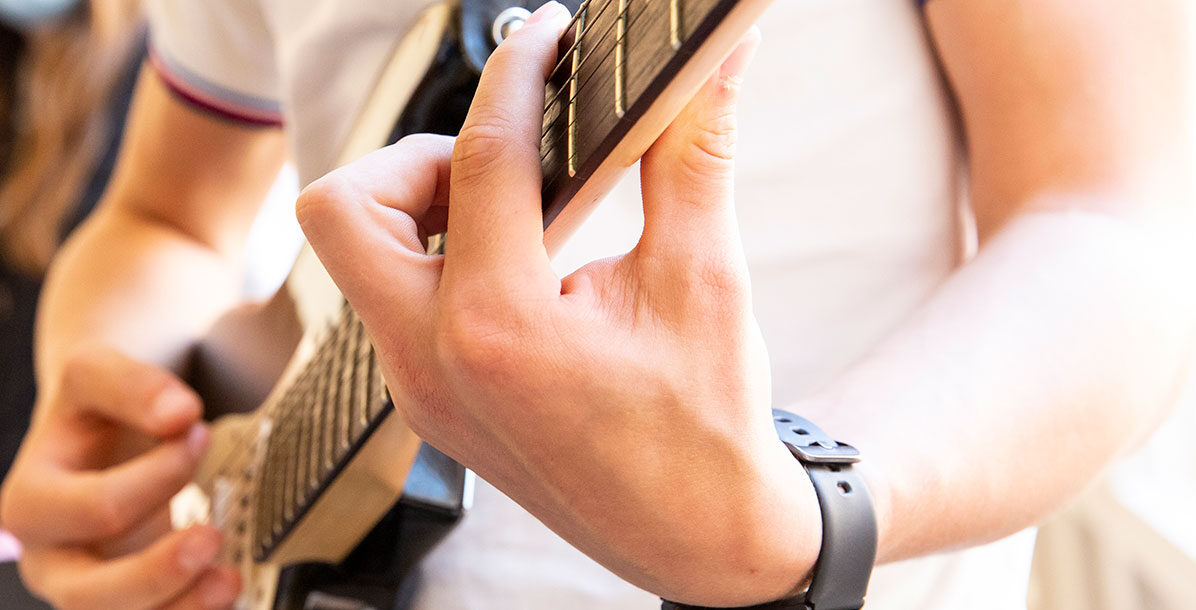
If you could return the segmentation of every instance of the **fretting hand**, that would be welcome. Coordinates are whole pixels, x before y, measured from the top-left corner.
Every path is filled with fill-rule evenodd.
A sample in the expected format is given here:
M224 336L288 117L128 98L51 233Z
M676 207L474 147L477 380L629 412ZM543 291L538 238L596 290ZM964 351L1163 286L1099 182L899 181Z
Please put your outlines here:
M558 4L541 10L492 55L459 138L411 137L329 175L306 190L298 205L299 220L318 255L366 325L382 361L398 411L417 433L494 484L574 545L633 583L678 601L740 605L781 597L797 585L817 554L820 534L817 507L808 479L777 439L771 423L769 369L765 347L751 311L748 277L731 198L738 80L757 43L753 34L740 45L645 156L641 165L646 228L637 247L625 256L593 263L562 280L552 272L543 243L539 146L544 85L568 14ZM448 251L444 257L425 255L421 237L447 228Z

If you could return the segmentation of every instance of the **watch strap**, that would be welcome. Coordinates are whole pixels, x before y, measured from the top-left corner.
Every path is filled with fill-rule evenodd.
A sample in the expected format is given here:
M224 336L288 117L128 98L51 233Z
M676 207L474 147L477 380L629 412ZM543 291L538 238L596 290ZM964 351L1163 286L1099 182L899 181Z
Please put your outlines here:
M875 560L877 544L877 530L873 502L862 477L851 466L860 460L858 449L834 440L812 422L788 411L773 409L773 422L779 438L806 469L818 498L822 520L821 548L806 592L798 596L741 609L746 610L859 610L862 606ZM661 610L708 610L703 608L663 601Z

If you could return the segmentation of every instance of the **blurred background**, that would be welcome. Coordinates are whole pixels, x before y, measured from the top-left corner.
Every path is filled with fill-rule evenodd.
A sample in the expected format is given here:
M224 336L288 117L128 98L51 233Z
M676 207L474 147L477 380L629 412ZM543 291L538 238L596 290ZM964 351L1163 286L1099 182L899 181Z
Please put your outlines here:
M32 364L32 334L39 290L47 266L65 235L93 208L110 175L134 81L144 56L145 36L139 0L99 0L95 1L43 0L22 3L0 0L0 83L0 476L6 473L27 426L36 394ZM1040 527L1029 600L1030 609L1184 610L1196 607L1196 452L1190 449L1196 429L1196 391L1188 391L1171 420L1141 450L1117 463L1088 493ZM12 561L0 565L0 607L17 610L39 606L21 591ZM295 176L285 173L261 223L289 223ZM295 252L291 243L279 249L255 240L253 256L287 257ZM250 278L256 292L266 292L281 278ZM18 552L14 542L0 536L0 556L11 558ZM1043 460L1051 460L1050 447L1043 449Z

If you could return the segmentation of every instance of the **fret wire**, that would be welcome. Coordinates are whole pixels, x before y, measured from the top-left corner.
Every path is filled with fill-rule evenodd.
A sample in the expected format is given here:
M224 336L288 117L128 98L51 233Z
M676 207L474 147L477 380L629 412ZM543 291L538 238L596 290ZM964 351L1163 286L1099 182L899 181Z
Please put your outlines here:
M605 63L614 53L615 45L611 45L599 58L591 59L600 47L594 47L582 62L583 67L593 67L594 69L583 75L578 84L576 95L569 97L569 104L578 102L577 96L587 92L587 87L600 72ZM541 144L545 144L545 139L551 134L552 130L560 126L561 115L558 115L542 133ZM606 35L615 31L615 22L611 23L603 37L598 40L599 44L606 41ZM631 27L645 11L640 12L632 15L627 27ZM545 159L548 154L541 154L541 162ZM570 126L567 122L565 127L567 130Z
M578 71L587 66L590 62L590 58L597 50L600 46L615 29L617 22L617 17L597 39L582 59L578 67ZM547 114L553 104L561 103L561 94L569 88L561 87L545 105L544 114ZM541 135L541 141L551 132L551 126L544 130ZM575 49L577 42L575 44L564 58L569 58ZM592 22L591 27L595 27L601 14L599 14ZM554 74L547 80L546 85L551 82L557 76ZM599 61L605 60L609 56L610 50ZM603 6L609 5L613 0L608 0ZM571 102L573 98L571 96L570 100L562 103L567 103Z
M619 12L616 18L617 30L615 45L615 114L621 119L625 113L626 95L625 87L626 71L625 61L626 45L626 21L628 0L619 0Z
M597 83L587 82L580 87L579 95L590 93L578 103L583 109L605 90L605 84L610 82L605 80ZM550 184L566 174L563 168L558 166L551 174L543 177L543 184ZM541 159L541 164L550 155L559 150L559 144L551 143L543 148ZM654 14L645 9L633 14L628 28L635 27L642 16ZM650 22L645 28L653 27ZM559 127L559 120L553 125Z
M313 465L313 474L308 483L313 492L333 465L332 451L327 433L329 420L335 417L334 411L335 406L326 399L327 376L323 373L330 367L331 348L337 335L337 328L332 328L322 345L318 357L313 359L312 364L314 373L310 393L312 402L319 405L319 417L315 419L313 428L311 453L310 457Z
M335 381L335 389L330 392L330 399L335 407L334 411L338 421L337 446L338 462L350 447L352 442L350 424L343 398L346 388L343 387L344 377L342 373L345 365L344 352L346 338L346 333L338 332L336 342L333 347L334 357L334 363L331 374Z
M595 69L579 84L577 95L588 92L588 86L599 72L599 70ZM644 2L644 9L646 9L632 15L627 27L629 28L635 25L642 16L647 13L646 6L650 2ZM601 67L605 61L613 55L614 47L612 46L598 61L597 69ZM559 127L559 115L558 119L551 124L543 133L541 139L542 145L544 139L554 128ZM555 146L550 143L542 153L540 158L542 163L547 158L548 154L555 150ZM607 31L614 31L613 24ZM566 123L565 128L567 129L571 126ZM631 8L629 4L628 8L629 12Z
M355 394L354 407L357 416L363 429L367 428L370 422L369 405L370 400L368 383L369 375L369 355L371 348L368 335L359 320L356 324L356 331L358 339L356 354L354 360L354 390Z
M322 452L320 433L323 427L323 418L326 407L321 401L313 401L313 406L311 410L309 430L309 448L307 456L309 474L307 483L309 491L314 491L318 483L322 471L320 457ZM309 381L303 385L305 389L311 383Z
M269 467L272 473L270 489L271 500L269 513L270 517L269 525L271 532L281 532L283 511L285 482L285 434L286 424L284 419L278 419L271 435L271 443L275 447L269 458Z
M388 401L389 394L382 371L381 363L377 356L376 351L371 350L371 367L370 386L372 415L375 416L383 412Z
M582 34L586 26L586 11L579 11L580 17L577 21L577 29L576 40L573 46L573 56L569 82L570 100L576 99L577 75L582 56ZM576 174L576 141L577 137L576 120L576 105L571 101L567 108L570 125L566 132L567 144L567 166L570 177Z
M334 439L336 418L331 409L326 409L321 424L322 470L327 471L332 469L335 464L335 446ZM325 398L327 391L328 380L326 376L321 374L313 374L312 395L315 399L326 402ZM321 349L313 363L316 370L323 370L327 368L329 355L327 350Z
M339 369L341 375L338 408L345 413L348 426L350 442L356 442L363 431L357 424L357 419L353 414L354 400L354 363L356 351L356 331L351 314L351 310L346 302L342 315L342 328L343 340L338 346L341 362Z
M681 42L681 0L669 0L670 4L670 44L675 51L680 48Z
M296 432L295 454L291 457L295 462L294 482L295 486L295 500L296 504L300 503L308 486L307 484L309 459L312 443L309 435L305 433L311 412L318 405L318 401L301 400L292 405L291 414Z
M372 419L376 411L381 413L382 407L375 404L377 398L376 378L376 371L380 371L380 366L377 361L375 350L371 349L367 356L367 374L365 380L365 390L367 397L367 411Z
M294 440L294 418L287 418L284 426L286 430L282 439L284 443L281 457L283 470L282 484L283 488L283 507L282 516L284 522L290 521L294 512L294 490L295 466L293 444Z
M560 58L549 74L549 81L555 79L570 63L570 58L585 36L589 31L590 27L583 27L569 48L560 53ZM575 27L577 23L588 11L592 0L587 0L580 5L578 10L562 31L567 32ZM591 24L597 23L599 19L614 0L605 0L595 15L589 20Z

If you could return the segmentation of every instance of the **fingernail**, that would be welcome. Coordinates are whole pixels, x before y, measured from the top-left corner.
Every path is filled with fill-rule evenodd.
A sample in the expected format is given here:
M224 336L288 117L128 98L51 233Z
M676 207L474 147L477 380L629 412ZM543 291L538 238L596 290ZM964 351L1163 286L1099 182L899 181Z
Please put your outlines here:
M567 8L559 2L553 0L541 6L530 16L525 25L532 25L541 22L566 21L571 18L571 14ZM557 27L563 27L563 22L562 25Z
M159 422L168 423L179 417L184 413L194 409L195 401L194 396L189 392L176 386L170 386L161 392L155 400L151 409L152 416Z
M758 28L753 27L743 38L732 53L724 62L720 68L720 76L724 77L741 78L755 55L760 43L761 37Z
M189 430L186 440L186 447L189 453L196 458L202 457L207 450L210 438L210 434L205 425L200 424L196 424Z
M179 552L178 561L181 568L189 574L193 574L213 564L220 549L220 542L217 537L201 532L193 532L182 544Z

